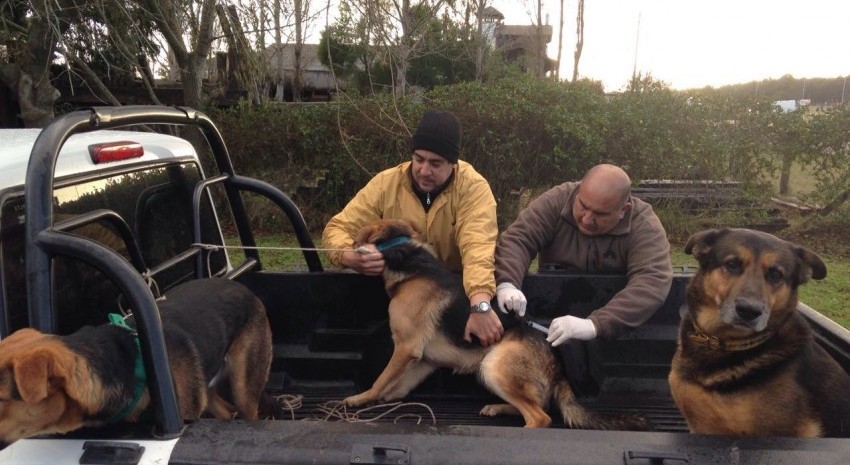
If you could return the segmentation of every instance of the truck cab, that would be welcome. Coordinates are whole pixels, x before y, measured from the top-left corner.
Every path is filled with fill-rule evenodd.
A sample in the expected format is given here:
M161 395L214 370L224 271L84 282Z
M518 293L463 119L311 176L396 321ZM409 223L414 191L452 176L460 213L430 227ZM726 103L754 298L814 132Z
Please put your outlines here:
M571 430L557 423L545 430L525 430L519 417L481 417L478 410L495 399L472 377L439 370L401 402L352 411L339 407L340 400L370 386L393 352L387 319L388 300L380 278L324 268L297 204L271 184L237 174L217 127L205 114L186 108L133 106L85 110L62 116L44 130L11 131L0 149L0 339L25 326L56 334L68 334L83 326L105 323L107 314L132 309L137 321L153 409L152 422L83 429L72 433L17 441L0 449L0 463L171 463L175 464L300 463L491 463L675 464L698 463L843 463L850 454L850 440L722 437L690 434L670 395L667 380L691 269L678 269L666 302L647 323L616 340L569 344L560 357L577 376L580 401L589 408L609 413L640 413L653 422L653 432ZM274 358L266 392L286 400L288 418L253 421L203 419L186 425L179 416L155 299L178 283L213 276L224 277L245 283L265 304L273 333ZM625 275L571 275L554 269L529 273L522 287L529 300L528 317L543 325L565 312L584 317L625 286ZM302 248L304 266L295 271L267 269L258 250L242 196L261 195L278 206ZM850 332L801 304L821 344L850 371ZM198 129L183 138L151 130L176 127Z

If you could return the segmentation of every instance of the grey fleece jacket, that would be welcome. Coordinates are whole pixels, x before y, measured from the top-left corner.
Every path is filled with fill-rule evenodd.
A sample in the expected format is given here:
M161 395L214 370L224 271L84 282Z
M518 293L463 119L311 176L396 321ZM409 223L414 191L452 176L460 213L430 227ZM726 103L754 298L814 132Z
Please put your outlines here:
M627 275L627 285L604 306L593 311L589 317L596 327L597 337L604 339L616 338L630 328L636 327L647 321L664 302L672 284L672 267L669 254L670 248L664 228L649 204L635 197L631 198L632 207L614 229L606 235L586 236L577 229L572 209L579 182L569 182L551 188L529 204L500 236L495 253L495 275L497 284L508 282L520 289L524 277L534 257L539 255L538 265L556 264L571 272L618 273Z

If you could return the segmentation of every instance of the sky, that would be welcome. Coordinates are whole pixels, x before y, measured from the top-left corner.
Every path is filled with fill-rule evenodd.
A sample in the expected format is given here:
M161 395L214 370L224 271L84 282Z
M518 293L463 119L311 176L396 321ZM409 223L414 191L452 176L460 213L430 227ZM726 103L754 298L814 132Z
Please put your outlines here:
M584 45L579 64L579 76L602 81L606 91L623 90L635 71L666 83L676 90L743 83L771 78L776 79L788 74L798 78L832 78L850 76L850 0L585 0ZM576 38L575 23L577 0L564 0L565 15L561 77L571 79ZM528 14L529 8L536 8L536 0L493 0L493 6L503 13L506 24L532 24ZM554 59L557 54L559 0L543 0L554 34L547 54Z

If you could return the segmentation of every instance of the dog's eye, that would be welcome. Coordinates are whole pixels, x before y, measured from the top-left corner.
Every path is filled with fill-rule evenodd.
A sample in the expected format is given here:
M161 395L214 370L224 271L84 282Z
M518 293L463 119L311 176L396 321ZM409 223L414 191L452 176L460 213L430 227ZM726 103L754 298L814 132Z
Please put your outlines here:
M740 259L736 258L730 258L724 263L724 267L726 271L732 274L739 274L742 268L742 263Z
M784 273L780 270L776 268L770 268L767 272L765 276L766 280L771 283L776 284L781 283L784 279Z

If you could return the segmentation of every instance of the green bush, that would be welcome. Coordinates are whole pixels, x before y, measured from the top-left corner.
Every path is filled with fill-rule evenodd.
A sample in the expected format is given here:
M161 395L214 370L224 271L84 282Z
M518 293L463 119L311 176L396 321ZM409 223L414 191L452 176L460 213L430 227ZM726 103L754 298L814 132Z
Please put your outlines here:
M623 165L634 180L658 178L734 180L742 182L747 192L756 197L769 195L766 182L774 177L777 157L771 148L771 128L777 113L771 102L735 99L705 92L678 92L648 77L634 81L622 94L606 95L596 81L556 82L518 75L487 84L469 82L436 88L426 93L398 100L389 96L341 97L331 103L244 105L211 113L227 141L237 172L269 181L293 198L302 210L310 228L317 232L376 172L409 159L408 140L423 111L430 107L453 111L463 123L461 158L470 162L489 180L498 204L499 224L503 228L515 218L519 207L542 190L565 181L579 179L588 168L603 161ZM277 215L268 205L251 202L252 221L264 227L279 228Z

